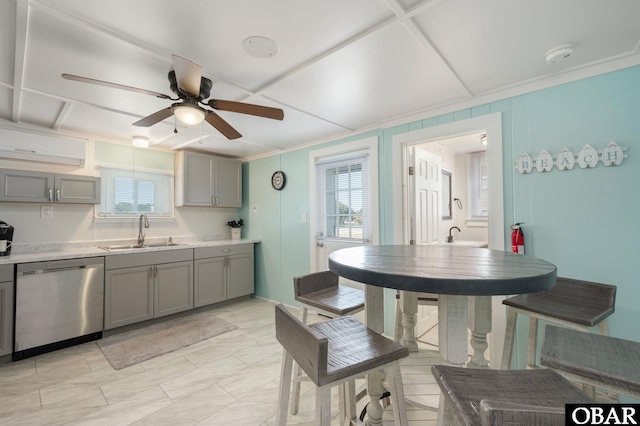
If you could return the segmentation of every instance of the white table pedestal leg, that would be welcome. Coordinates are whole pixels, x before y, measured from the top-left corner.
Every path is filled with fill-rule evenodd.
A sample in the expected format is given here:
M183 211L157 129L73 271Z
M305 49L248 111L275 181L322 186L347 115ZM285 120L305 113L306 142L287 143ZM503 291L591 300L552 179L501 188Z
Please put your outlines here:
M416 292L402 291L400 293L401 301L400 299L403 313L402 323L403 327L403 334L401 343L408 348L410 352L418 352L418 346L415 334L415 329L418 306L417 300L417 296Z
M485 353L488 347L487 335L491 330L492 323L491 320L491 308L492 298L489 296L474 296L469 298L468 306L469 308L468 321L472 336L470 342L473 349L473 353L471 359L466 366L473 368L489 368L488 362L485 357Z
M384 331L384 295L383 288L369 285L365 285L365 307L366 325L375 332L382 334ZM367 392L370 398L370 402L367 407L367 425L376 426L382 425L383 408L379 399L385 391L382 383L385 377L383 370L379 370L368 374L366 380L367 388Z
M456 366L464 366L468 360L467 345L467 322L468 300L468 296L439 294L438 299L438 318L439 322L438 329L439 350L445 364Z

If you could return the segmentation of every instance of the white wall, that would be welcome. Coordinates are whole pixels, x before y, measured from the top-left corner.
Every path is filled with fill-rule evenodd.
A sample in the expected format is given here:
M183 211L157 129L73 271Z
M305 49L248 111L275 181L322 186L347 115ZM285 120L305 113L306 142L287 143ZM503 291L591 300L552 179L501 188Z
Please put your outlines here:
M0 204L0 220L14 226L14 244L28 244L48 242L91 241L138 238L138 219L120 220L94 219L94 206L36 203L16 203L6 202ZM238 218L238 209L232 208L180 207L175 209L175 218L149 218L150 228L143 230L147 238L177 236L215 236L230 238L230 228L225 224L230 220ZM87 144L87 157L84 167L72 167L21 161L0 160L0 168L38 171L95 176L99 176L95 152L99 144L103 151L105 147L114 151L131 150L130 146L116 143L111 144L89 140ZM41 205L53 206L53 218L40 218ZM166 151L162 154L165 158L165 168L171 168L173 153ZM135 155L150 157L153 151L139 151Z

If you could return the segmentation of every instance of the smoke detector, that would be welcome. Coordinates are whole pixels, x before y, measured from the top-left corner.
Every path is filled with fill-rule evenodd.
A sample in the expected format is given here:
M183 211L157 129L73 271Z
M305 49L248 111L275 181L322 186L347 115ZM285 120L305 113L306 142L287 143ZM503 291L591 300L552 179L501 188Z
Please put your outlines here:
M545 57L547 64L553 64L559 62L567 58L572 55L573 51L573 46L570 44L564 44L555 47L547 51Z

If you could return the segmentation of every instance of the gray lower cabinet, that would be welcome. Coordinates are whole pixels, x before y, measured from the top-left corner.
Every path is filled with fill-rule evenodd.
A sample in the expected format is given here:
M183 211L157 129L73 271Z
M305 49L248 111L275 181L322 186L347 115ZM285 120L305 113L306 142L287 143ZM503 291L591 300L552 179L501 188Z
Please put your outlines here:
M13 341L14 301L14 265L0 265L0 356L13 353Z
M109 256L105 257L105 329L110 329L172 314L188 310L193 308L193 249L188 249Z
M0 182L2 186L0 193L0 201L21 202L56 203L81 204L100 204L100 178L89 176L76 175L5 169L0 169Z
M254 293L254 244L239 244L237 245L196 248L194 252L194 273L195 277L194 290L195 308Z

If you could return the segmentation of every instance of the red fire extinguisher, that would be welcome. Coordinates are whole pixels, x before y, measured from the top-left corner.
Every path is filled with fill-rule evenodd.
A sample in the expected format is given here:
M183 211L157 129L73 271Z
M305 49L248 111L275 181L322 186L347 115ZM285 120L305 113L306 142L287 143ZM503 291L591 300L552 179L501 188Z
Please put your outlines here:
M512 230L511 241L512 239L512 253L525 254L525 249L524 236L520 225L524 223L517 223L511 226Z

